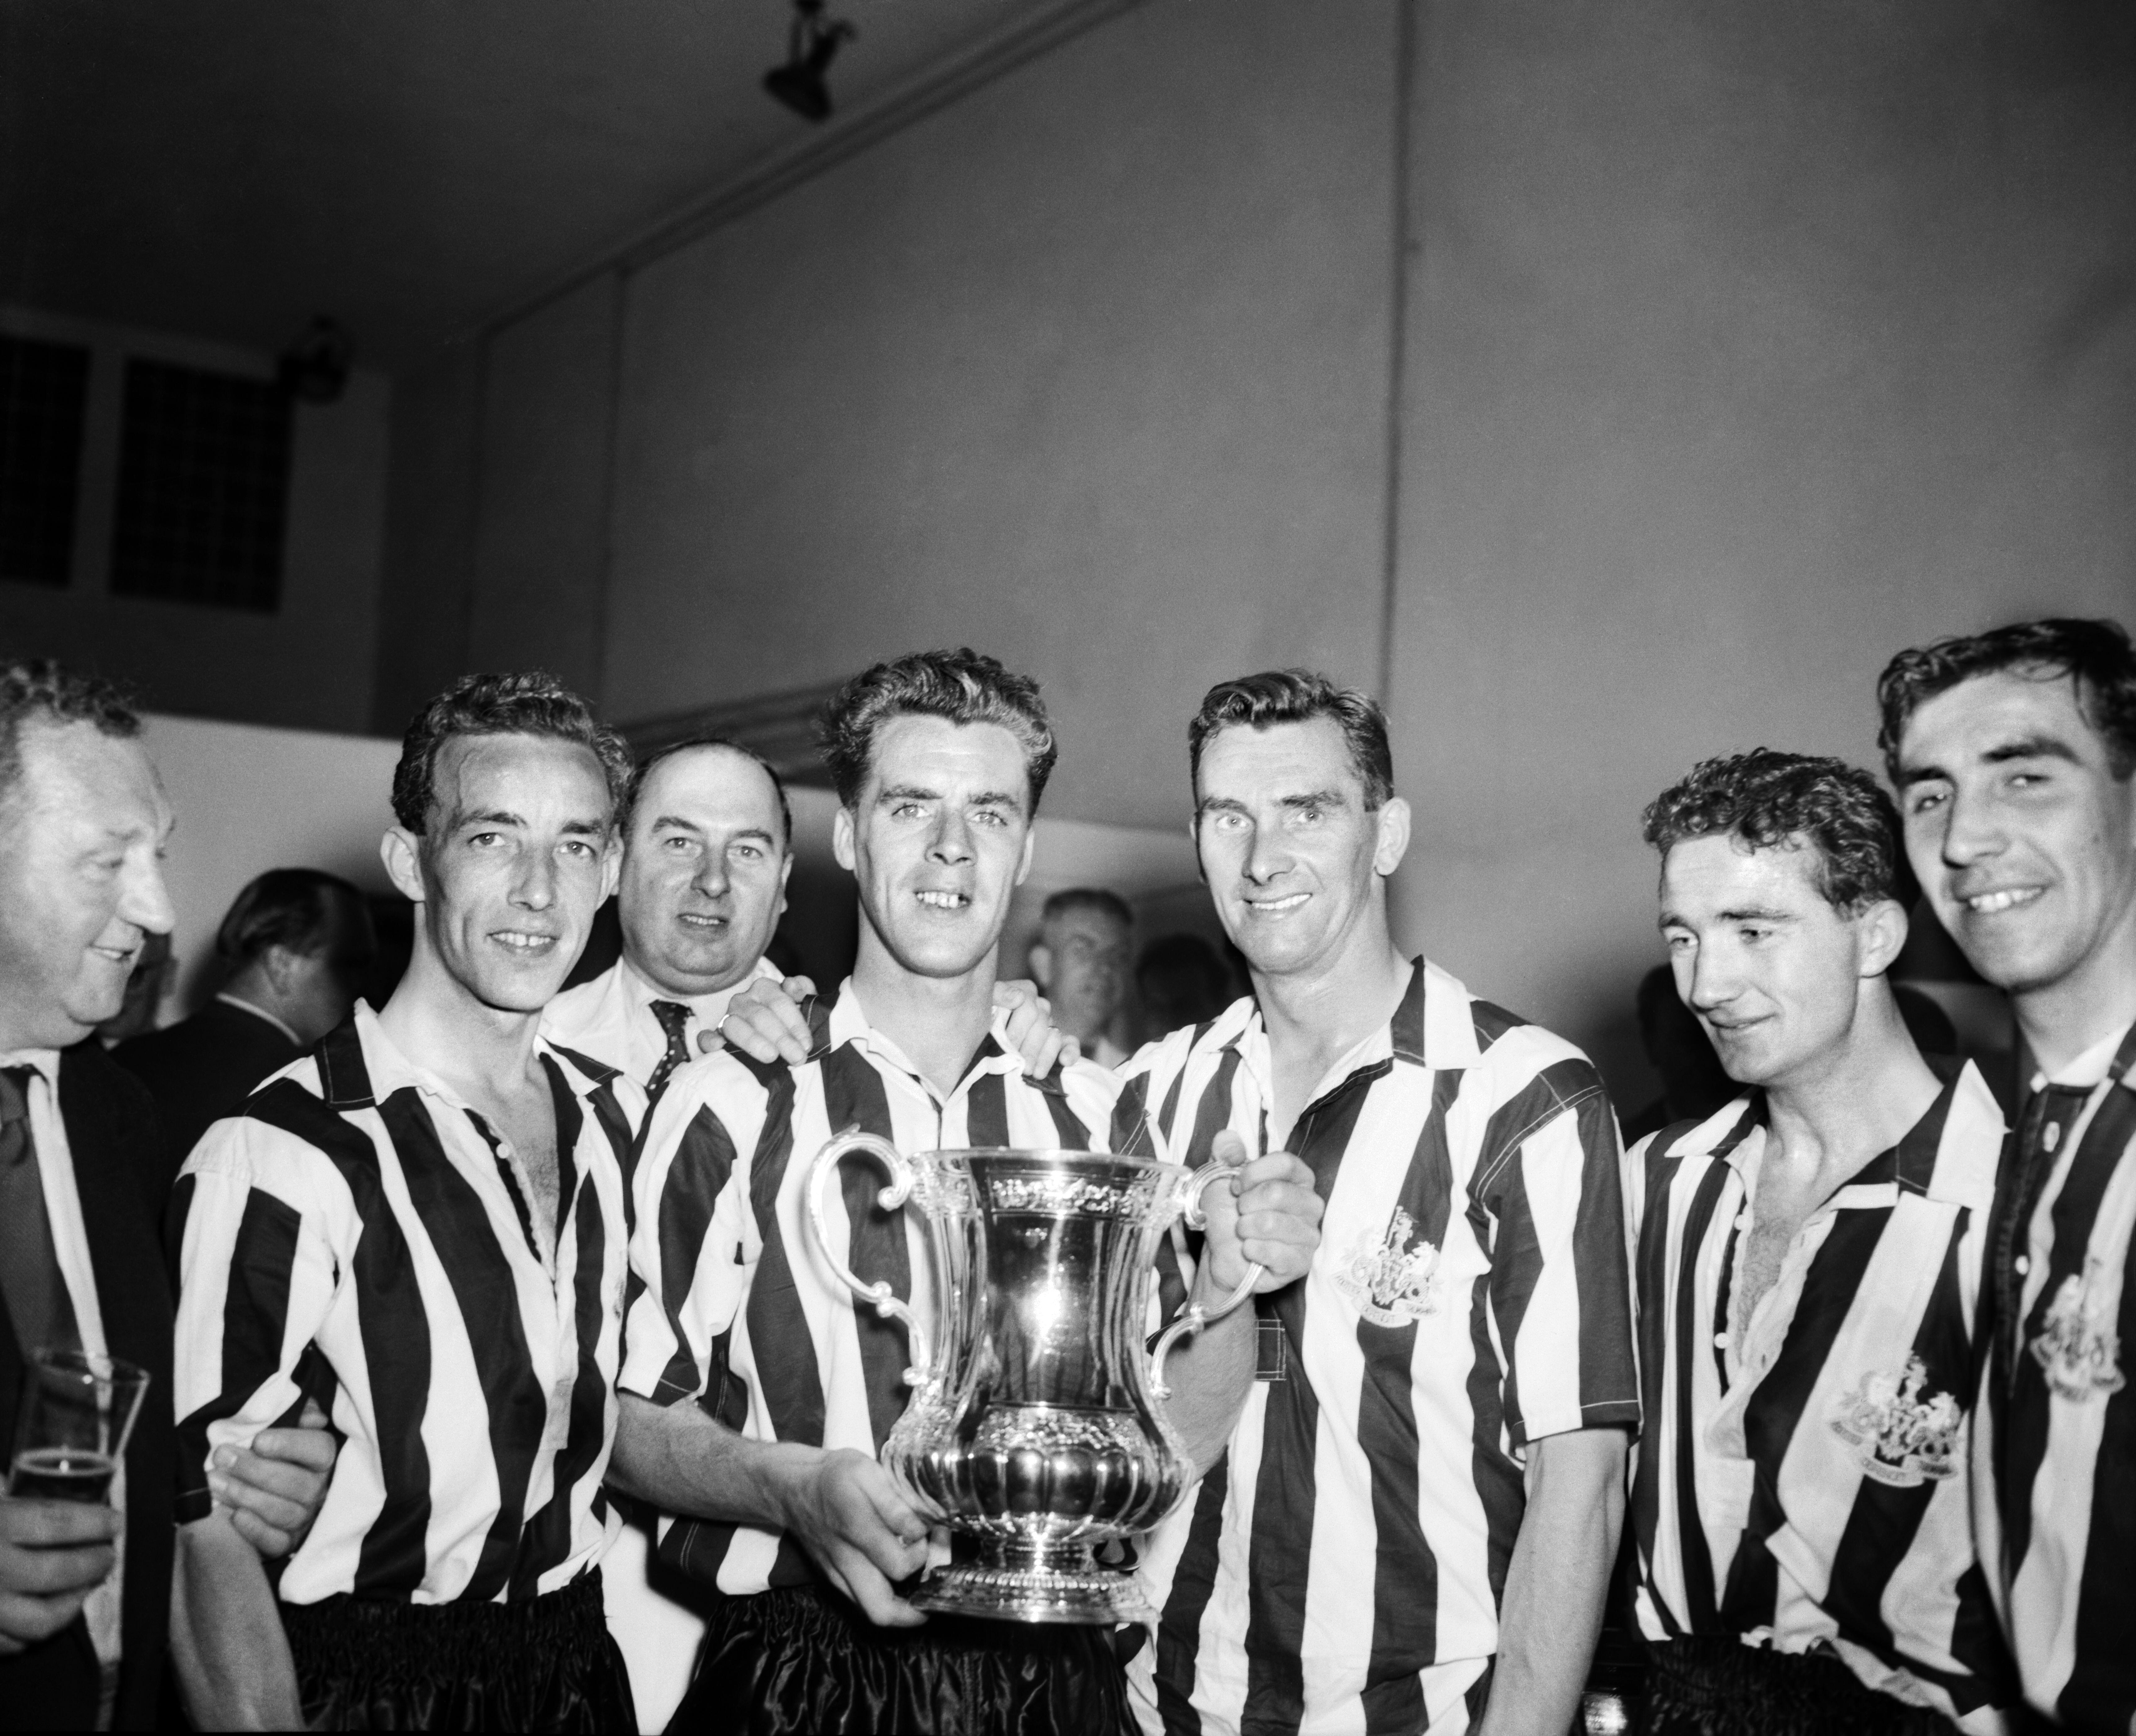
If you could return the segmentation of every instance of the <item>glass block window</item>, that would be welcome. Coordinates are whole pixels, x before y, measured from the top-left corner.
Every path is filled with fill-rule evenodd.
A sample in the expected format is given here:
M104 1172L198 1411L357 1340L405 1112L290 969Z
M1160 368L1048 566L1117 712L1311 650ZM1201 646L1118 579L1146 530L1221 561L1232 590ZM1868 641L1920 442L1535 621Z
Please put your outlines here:
M90 352L85 347L0 335L0 579L63 587L69 580L75 533Z
M272 612L279 602L292 443L290 400L273 383L133 358L127 366L110 575L113 592Z

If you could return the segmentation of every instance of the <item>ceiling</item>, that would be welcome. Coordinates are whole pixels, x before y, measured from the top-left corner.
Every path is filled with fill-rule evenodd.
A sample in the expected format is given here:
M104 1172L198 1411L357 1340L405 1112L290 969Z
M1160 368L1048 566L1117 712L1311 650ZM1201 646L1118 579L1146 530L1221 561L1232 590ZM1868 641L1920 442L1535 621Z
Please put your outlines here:
M759 80L785 53L787 0L0 0L0 302L277 349L323 312L354 332L360 362L399 366L820 133L763 93ZM1047 0L833 0L861 33L842 50L830 80L844 118L1049 10Z

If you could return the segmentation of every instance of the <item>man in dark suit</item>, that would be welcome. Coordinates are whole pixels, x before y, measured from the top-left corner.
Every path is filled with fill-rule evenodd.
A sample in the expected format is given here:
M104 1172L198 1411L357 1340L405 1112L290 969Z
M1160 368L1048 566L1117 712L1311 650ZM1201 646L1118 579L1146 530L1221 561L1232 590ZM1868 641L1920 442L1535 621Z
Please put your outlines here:
M113 1051L115 1059L149 1089L169 1141L172 1174L211 1123L234 1112L260 1083L297 1058L347 1017L376 950L367 909L357 888L334 875L308 868L283 868L261 874L243 889L220 926L216 948L227 975L221 990L201 1010L172 1026L132 1038Z
M158 1235L164 1143L148 1092L106 1056L92 1032L121 1006L129 975L149 933L168 932L173 919L158 857L172 825L169 807L139 740L139 722L115 690L47 664L0 662L0 1439L12 1443L23 1370L36 1350L56 1346L120 1358L148 1370L150 1385L112 1494L119 1504L0 1497L0 1728L150 1729L155 1722L172 1593L173 1449L170 1384L172 1307ZM226 1467L218 1496L238 1516L238 1527L264 1554L287 1552L322 1500L333 1440L320 1428L294 1428Z

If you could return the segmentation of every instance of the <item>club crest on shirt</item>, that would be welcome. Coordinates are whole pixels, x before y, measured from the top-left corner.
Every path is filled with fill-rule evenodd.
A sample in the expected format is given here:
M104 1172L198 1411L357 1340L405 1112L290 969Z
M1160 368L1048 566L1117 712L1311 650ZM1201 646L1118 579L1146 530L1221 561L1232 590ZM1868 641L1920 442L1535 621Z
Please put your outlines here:
M1951 1477L1958 1468L1958 1438L1963 1417L1957 1400L1948 1392L1924 1396L1928 1372L1919 1355L1910 1355L1901 1375L1878 1370L1866 1374L1855 1389L1842 1396L1830 1423L1835 1433L1851 1445L1865 1475L1889 1486L1908 1487Z
M1437 1312L1443 1282L1438 1274L1440 1250L1425 1240L1409 1245L1417 1229L1407 1210L1396 1207L1382 1239L1376 1244L1359 1236L1334 1277L1337 1286L1367 1320L1381 1326L1398 1327Z
M2093 1292L2095 1277L2102 1277L2098 1260L2090 1259L2081 1276L2073 1273L2065 1277L2044 1317L2042 1330L2032 1343L2031 1351L2043 1370L2050 1388L2058 1396L2077 1403L2109 1396L2124 1387L2118 1334L2113 1331L2105 1297Z

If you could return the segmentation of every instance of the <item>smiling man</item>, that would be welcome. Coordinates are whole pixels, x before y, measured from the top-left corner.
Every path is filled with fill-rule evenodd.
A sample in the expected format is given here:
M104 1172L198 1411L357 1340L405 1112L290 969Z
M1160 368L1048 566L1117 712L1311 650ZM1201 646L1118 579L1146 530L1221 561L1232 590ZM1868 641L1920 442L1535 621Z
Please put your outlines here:
M560 995L544 1015L543 1029L551 1040L623 1071L656 1098L675 1069L699 1054L698 1035L716 1030L736 989L755 977L780 978L764 957L776 930L794 862L790 806L779 777L760 755L731 740L703 737L664 748L645 760L634 774L619 827L624 844L617 904L623 941L621 958L607 972Z
M2032 622L1901 653L1881 676L1882 743L1900 798L1910 856L1935 913L1982 976L2009 993L2027 1059L2017 1127L2006 1157L1991 1246L1992 1341L1976 1436L1974 1490L1983 1556L2032 1709L2071 1729L2126 1733L2136 1728L2136 1409L2126 1358L2136 1338L2136 652L2117 623L2063 619Z
M1628 1433L1638 1422L1616 1127L1598 1075L1570 1044L1474 997L1442 969L1398 951L1389 930L1386 885L1410 843L1410 809L1395 793L1386 717L1370 697L1302 670L1245 676L1211 688L1187 729L1195 845L1220 918L1250 967L1254 995L1146 1049L1128 1067L1119 1124L1147 1114L1161 1151L1181 1163L1295 1152L1325 1206L1320 1245L1303 1276L1262 1298L1260 1380L1192 1499L1149 1539L1143 1572L1159 1622L1130 1671L1138 1716L1151 1734L1312 1729L1561 1734L1573 1724L1618 1537Z
M1648 1729L1702 1736L1790 1732L1998 1730L2014 1690L1975 1554L1965 1481L1979 1296L2002 1118L1973 1065L1934 1069L1910 1037L1886 973L1905 940L1913 886L1891 803L1871 775L1837 761L1761 750L1703 763L1646 809L1643 836L1661 853L1660 920L1678 993L1709 1035L1729 1076L1750 1090L1706 1119L1665 1129L1634 1149L1631 1161L1646 1430L1633 1496L1637 1613L1653 1659Z
M412 963L381 1013L366 1006L211 1130L187 1164L172 1208L182 1285L175 1374L180 1426L182 1661L195 1721L203 1728L634 1729L628 1685L604 1624L597 1561L610 1527L600 1490L612 1437L627 1251L624 1163L643 1098L632 1083L541 1038L539 1016L576 958L617 871L612 817L629 764L621 742L551 676L468 676L412 721L393 781L396 824L381 843L389 875L418 909ZM320 1518L272 1591L255 1559L235 1549L202 1471L207 1455L292 1411L308 1394L327 1404L345 1440Z
M663 1546L718 1592L695 1683L669 1728L681 1731L1070 1733L1119 1729L1124 1695L1109 1632L921 1616L897 1592L929 1560L929 1525L876 1458L910 1396L902 1375L913 1357L901 1327L858 1307L805 1245L802 1189L812 1158L833 1134L857 1125L909 1151L972 1146L1104 1148L1117 1088L1110 1074L1080 1060L1028 1078L992 992L1011 895L1031 868L1034 816L1056 752L1036 683L963 649L920 653L876 666L846 685L828 715L826 757L840 800L833 847L857 883L862 924L855 968L830 1006L816 1009L810 1050L792 1064L714 1055L677 1073L652 1121L638 1171L634 1270L643 1285L632 1312L616 1481L679 1518ZM1288 1160L1279 1159L1211 1197L1212 1283L1235 1283L1258 1258L1281 1281L1300 1268L1318 1205ZM1221 1321L1172 1360L1173 1415L1190 1444L1220 1438L1250 1378L1250 1320ZM853 1163L828 1215L856 1273L910 1297L923 1258L915 1215L879 1210L880 1179Z

